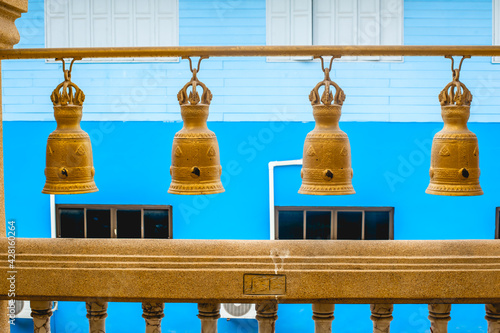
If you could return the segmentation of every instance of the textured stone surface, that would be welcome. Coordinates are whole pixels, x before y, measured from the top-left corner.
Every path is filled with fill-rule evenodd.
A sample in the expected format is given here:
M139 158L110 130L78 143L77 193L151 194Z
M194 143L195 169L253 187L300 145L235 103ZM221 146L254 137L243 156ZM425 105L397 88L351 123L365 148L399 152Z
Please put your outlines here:
M487 304L485 305L486 315L485 317L488 322L488 333L500 333L500 303L496 304Z
M0 155L2 158L0 161L0 225L0 237L6 237L6 224L5 209L4 186L3 157L3 140L2 101L2 93L0 93ZM8 305L7 301L0 301L0 332L10 332L10 325L8 321L7 315L8 311L7 307ZM0 76L0 92L2 91L1 86L1 73ZM0 62L0 74L1 72L1 60Z
M334 313L335 305L333 304L315 303L311 305L313 314L312 318L315 324L315 333L332 333L332 322L334 318Z
M105 320L107 316L107 309L108 305L107 302L103 302L97 299L86 303L87 315L89 322L89 333L105 333Z
M390 324L393 318L392 316L393 306L392 304L370 304L371 315L371 319L373 322L373 333L390 333Z
M15 20L21 16L21 13L27 12L28 8L28 0L0 0L0 48L11 48L20 41L20 37L18 31L15 25ZM2 101L1 92L0 95L0 171L0 237L4 237L6 234L6 228L4 189L3 154L3 150ZM7 311L7 302L3 301L0 301L0 332L9 333L10 331L10 326L6 317ZM1 73L0 76L0 92L2 91L1 86ZM1 72L1 60L0 62L0 74Z
M164 316L164 303L147 303L142 303L143 313L143 318L145 319L146 327L146 333L161 333L161 321Z
M282 241L180 240L124 239L17 239L18 296L22 299L69 300L84 301L97 297L107 301L222 303L240 302L257 303L268 299L286 303L500 303L500 248L496 240L424 241ZM245 274L286 276L285 288L277 288L279 295L244 294L244 278ZM7 240L0 241L0 268L5 274ZM7 280L0 280L0 299L6 299Z
M52 301L31 301L30 303L31 311L32 309L31 315L33 319L34 327L34 333L51 333L50 321L50 317L52 316Z
M448 323L451 319L450 313L451 311L451 304L428 304L429 314L428 318L432 324L430 329L431 333L448 333Z
M278 318L277 313L278 307L277 303L272 301L256 303L256 318L258 322L258 333L275 333L275 323Z
M201 322L201 333L217 333L217 322L220 317L220 303L199 303L198 306L199 313L198 316Z
M14 23L16 19L20 17L22 13L27 12L28 8L28 0L0 0L0 48L11 48L20 41L20 36L18 31Z

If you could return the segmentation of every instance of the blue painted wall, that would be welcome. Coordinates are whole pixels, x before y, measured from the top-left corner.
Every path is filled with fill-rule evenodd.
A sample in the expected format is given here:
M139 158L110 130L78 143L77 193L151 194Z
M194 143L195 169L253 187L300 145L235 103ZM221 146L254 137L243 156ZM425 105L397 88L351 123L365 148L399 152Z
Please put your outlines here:
M167 194L169 183L170 150L174 133L182 127L176 93L189 78L188 62L126 63L79 63L74 67L73 80L86 92L83 127L92 137L98 194L57 196L56 203L171 204L173 208L175 238L240 239L269 239L268 162L301 158L304 136L313 128L311 108L307 97L311 89L322 77L318 62L266 62L266 58L212 58L203 62L200 77L214 93L209 127L217 133L221 151L225 193L211 196L176 196ZM487 57L465 60L461 77L474 95L470 128L478 135L481 151L481 180L485 196L468 198L431 196L424 194L428 181L430 144L433 134L442 127L437 94L451 79L449 60L436 57L405 57L403 62L339 62L334 65L332 76L347 93L341 127L350 135L356 195L341 197L302 196L296 193L300 185L299 167L276 168L276 205L351 206L395 206L395 239L490 239L494 237L495 207L500 206L497 190L500 184L497 168L499 152L497 137L500 119L500 67ZM16 219L19 237L50 237L49 197L40 193L43 186L46 138L55 127L49 95L62 78L61 65L40 60L2 62L2 85L5 139L6 218ZM404 40L406 45L492 45L492 3L487 0L404 1ZM265 0L223 0L197 1L179 0L180 45L265 45ZM22 40L16 47L44 47L44 23L43 0L29 0L29 12L16 21ZM108 333L138 332L143 326L140 304L112 303L109 310ZM164 332L199 332L196 304L166 304L163 327ZM367 332L371 327L368 305L338 305L332 330L338 332ZM483 305L453 305L450 332L487 332ZM54 333L87 332L84 303L63 302L53 318ZM425 332L428 328L426 305L395 305L393 332ZM313 332L310 305L280 305L277 331ZM256 332L255 320L219 320L219 332ZM12 333L32 332L31 320L17 320Z
M182 123L148 122L85 122L81 125L93 138L94 165L96 169L95 181L100 190L95 194L56 196L56 203L146 204L168 204L173 206L173 235L179 239L269 239L268 161L300 159L305 136L313 127L314 123L272 122L210 123L210 128L218 135L225 193L208 196L179 196L168 194L170 154L174 134L182 127ZM477 197L443 197L424 194L429 179L430 145L434 133L443 126L439 123L372 123L346 122L341 127L349 136L352 148L353 182L357 194L350 196L308 196L296 194L300 184L300 167L280 167L275 170L276 205L351 206L395 206L394 239L493 239L495 226L495 208L500 205L498 194L500 179L497 169L500 150L497 137L499 123L474 123L469 126L478 136L481 152L481 181L485 195ZM6 122L4 131L6 208L8 219L16 219L19 237L50 237L49 197L40 193L44 183L44 159L46 139L55 126L54 122ZM366 332L370 325L368 305L338 305L334 327L344 332ZM110 333L135 331L143 325L139 304L111 304L108 325ZM164 329L174 332L195 332L199 330L195 304L167 305ZM279 313L278 330L313 332L310 305L282 305ZM453 308L451 327L462 332L485 332L484 309L482 305L457 306ZM398 332L420 332L428 324L425 306L398 305L395 309L394 330ZM68 325L82 330L87 326L82 303L61 303L61 309L55 313L55 327L63 332L78 332L69 330ZM221 321L221 333L240 325L250 325L248 321ZM29 331L17 329L13 333Z

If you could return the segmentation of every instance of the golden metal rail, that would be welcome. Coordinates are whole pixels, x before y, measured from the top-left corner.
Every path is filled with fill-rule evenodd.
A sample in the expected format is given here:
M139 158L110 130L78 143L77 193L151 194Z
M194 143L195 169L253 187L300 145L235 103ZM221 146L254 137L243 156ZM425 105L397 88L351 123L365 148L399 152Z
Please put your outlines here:
M459 56L500 56L500 46L423 46L419 45L413 46L406 45L402 46L385 45L381 46L190 46L168 47L134 47L112 48L55 48L9 49L0 50L0 59L33 59L56 58L100 58L133 57L181 57L194 56L229 57L260 56L326 56L330 55L341 56Z

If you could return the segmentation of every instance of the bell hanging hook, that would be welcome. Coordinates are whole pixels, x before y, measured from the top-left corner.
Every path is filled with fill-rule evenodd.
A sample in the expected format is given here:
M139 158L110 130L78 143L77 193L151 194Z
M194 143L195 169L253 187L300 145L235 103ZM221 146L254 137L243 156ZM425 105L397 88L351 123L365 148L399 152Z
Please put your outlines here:
M459 64L459 68L458 69L454 68L454 60L453 56L449 55L446 55L445 58L451 59L451 68L453 77L453 81L459 81L460 72L462 67L463 61L467 58L471 58L471 56L469 55L464 55L461 60Z
M333 62L335 58L340 58L340 56L337 56L333 55L330 60L329 67L327 68L325 68L324 64L324 60L323 56L314 56L314 60L315 59L319 58L321 62L321 68L325 75L325 80L330 80L329 74L332 68Z
M62 61L64 77L65 81L71 81L71 74L73 65L76 60L80 60L83 58L73 58L70 64L69 70L66 70L65 66L65 62L64 58L57 58L54 60L58 61Z
M192 60L191 57L187 56L183 56L182 59L188 59L189 61L190 70L193 74L193 79L195 79L198 72L199 72L200 68L201 61L204 59L208 59L210 57L208 56L200 56L200 57L198 61L197 68L193 68L192 64Z

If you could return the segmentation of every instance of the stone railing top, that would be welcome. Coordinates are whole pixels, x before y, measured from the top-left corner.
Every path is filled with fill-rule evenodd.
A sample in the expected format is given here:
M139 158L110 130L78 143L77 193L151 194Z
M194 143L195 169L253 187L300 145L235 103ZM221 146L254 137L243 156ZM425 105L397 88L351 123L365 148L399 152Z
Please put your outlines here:
M16 245L17 295L19 299L82 300L96 297L112 301L215 302L253 302L272 299L285 303L331 302L344 303L500 303L500 242L493 240L434 241L261 241L197 240L53 239L18 239ZM0 241L0 267L7 275L7 239ZM8 280L0 281L0 298L7 299Z

